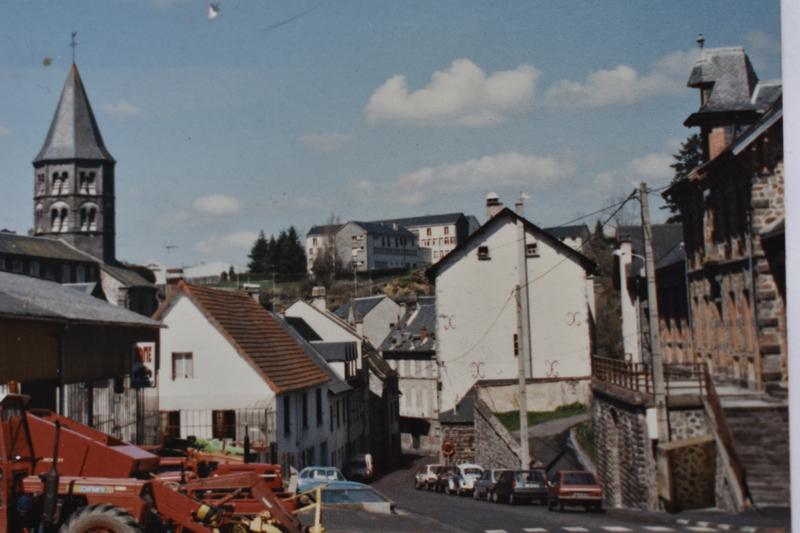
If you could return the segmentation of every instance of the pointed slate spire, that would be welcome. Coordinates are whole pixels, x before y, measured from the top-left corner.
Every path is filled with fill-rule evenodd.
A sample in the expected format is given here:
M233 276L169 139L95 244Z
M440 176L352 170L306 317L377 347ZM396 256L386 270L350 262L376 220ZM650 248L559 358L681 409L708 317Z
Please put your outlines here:
M61 94L60 99L43 147L35 158L34 163L49 160L61 160L82 159L115 162L105 146L77 68L73 63Z

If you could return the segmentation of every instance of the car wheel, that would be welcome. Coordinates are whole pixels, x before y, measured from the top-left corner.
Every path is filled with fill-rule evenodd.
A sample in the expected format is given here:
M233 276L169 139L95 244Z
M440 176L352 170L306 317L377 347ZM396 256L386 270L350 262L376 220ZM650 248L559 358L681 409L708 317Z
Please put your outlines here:
M500 499L499 500L499 495L495 492L493 491L491 495L492 502L495 503L499 503Z
M508 504L513 506L514 505L518 502L517 501L515 498L513 493L510 493L508 497Z
M474 500L478 500L480 499L480 495L477 489L473 489L473 498Z

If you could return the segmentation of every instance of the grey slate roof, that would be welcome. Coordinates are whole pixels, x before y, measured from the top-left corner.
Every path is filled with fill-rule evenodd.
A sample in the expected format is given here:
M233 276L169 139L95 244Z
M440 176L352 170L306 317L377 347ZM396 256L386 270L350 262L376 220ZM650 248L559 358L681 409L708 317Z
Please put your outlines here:
M276 321L300 346L303 350L312 360L330 379L327 385L330 392L334 394L338 394L352 390L352 387L342 380L329 365L323 356L312 343L305 340L295 329L290 326L285 317L276 314L272 314Z
M681 224L653 224L652 232L654 260L656 269L662 268L678 262L683 262L685 258L685 251L682 245L683 239L683 229ZM624 235L630 236L634 254L644 255L644 236L641 226L618 226L617 231L617 241ZM631 264L633 271L638 271L643 265L640 258L634 257Z
M311 342L311 344L327 362L343 362L348 360L348 356L355 358L357 355L357 347L356 342L350 341L344 341L342 342Z
M321 341L322 339L312 327L303 319L299 317L295 317L285 316L284 319L291 327L307 341Z
M435 298L427 298L418 300L417 306L402 318L399 325L393 325L388 335L380 347L386 357L390 357L389 353L394 352L434 352L436 348L435 334L436 330L436 317ZM424 341L421 334L424 328L426 333Z
M363 359L371 372L376 375L379 379L384 380L388 378L397 376L397 372L382 358L375 354L371 354L363 356Z
M703 51L701 57L696 61L687 83L688 87L701 88L708 84L713 84L710 95L700 111L724 111L740 109L752 109L751 96L758 80L748 57L743 48L738 47L707 49Z
M67 287L81 293L88 295L93 295L98 283L90 282L88 283L71 283L63 284L64 287Z
M544 228L544 231L559 239L571 238L573 239L580 238L586 241L592 236L587 226L584 223L583 225L561 226Z
M76 65L73 63L61 94L59 102L43 146L33 162L36 163L47 160L82 159L115 162L105 146L94 115Z
M354 301L355 307L356 320L362 319L367 314L385 298L388 297L382 295L356 298ZM348 302L335 309L334 313L341 318L346 320L348 319L352 303Z
M321 235L325 235L329 231L334 234L339 231L344 224L333 224L331 225L324 225L312 226L310 230L305 234L308 236Z
M368 234L375 235L393 236L402 237L415 238L415 235L403 226L394 227L393 225L374 222L370 222L352 221L352 223L357 225L364 229Z
M78 250L61 240L44 237L35 237L5 232L0 232L0 254L18 255L61 260L66 260L90 263L99 263L96 258Z
M0 315L23 318L78 322L153 328L160 327L160 323L121 307L115 306L94 297L56 283L22 275L14 274L0 271Z
M133 270L130 269L121 264L117 265L113 265L101 263L101 269L105 271L112 276L128 287L154 287L154 285Z
M477 400L477 392L474 385L456 405L456 409L450 409L439 414L439 422L446 424L472 424L474 420L474 407Z
M451 213L400 218L375 221L375 223L386 224L390 225L394 223L407 228L418 226L446 224L448 223L453 224L457 223L460 218L464 217L463 213L457 212L459 213Z

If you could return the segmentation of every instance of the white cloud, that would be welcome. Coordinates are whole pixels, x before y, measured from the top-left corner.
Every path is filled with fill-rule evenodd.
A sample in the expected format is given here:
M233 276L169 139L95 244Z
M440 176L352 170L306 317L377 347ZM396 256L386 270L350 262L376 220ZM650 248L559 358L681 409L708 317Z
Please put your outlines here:
M2 126L0 126L0 137L4 137L9 135L10 134L10 130L6 127Z
M462 192L483 191L487 188L500 189L511 187L523 187L527 189L541 189L556 184L560 179L573 173L575 168L572 163L554 158L522 154L515 151L509 151L456 163L447 163L431 167L426 167L401 175L387 185L363 180L354 184L356 191L369 198L380 197L388 197L397 202L408 205L419 204L435 195L457 191Z
M234 197L222 194L210 194L196 199L194 203L194 208L202 212L213 215L227 215L239 213L241 209L240 201Z
M110 114L115 115L125 115L130 116L138 114L139 110L138 108L126 100L123 99L116 103L106 103L103 107L104 111Z
M780 75L780 64L781 50L780 41L764 31L758 30L749 32L745 37L746 50L756 69L757 73L761 71L776 72Z
M503 122L531 108L538 72L532 65L522 65L513 70L495 72L487 76L482 69L468 59L457 59L446 70L434 72L428 86L409 93L406 77L398 74L390 78L373 93L364 109L367 119L374 122L381 121L404 123L421 126L440 126L453 125L484 126Z
M544 95L545 106L556 108L570 108L587 109L615 105L630 104L655 96L678 93L685 90L685 84L698 53L697 49L688 51L677 51L662 57L655 61L646 75L627 65L620 65L611 69L602 69L590 73L583 82L568 80L562 80L549 88Z
M670 166L675 160L669 153L653 152L629 161L620 168L601 172L594 176L589 186L584 188L581 192L587 195L608 195L623 192L629 192L632 188L637 187L641 181L649 182L649 186L659 186L667 182L674 173Z
M249 250L259 235L255 232L243 230L220 236L216 235L210 235L205 239L198 242L193 246L193 250L199 253L206 254L214 254L223 251L232 251Z
M346 145L354 140L354 136L350 134L334 132L328 132L324 133L308 133L301 136L299 140L306 148L314 152L321 153L332 153L342 150Z

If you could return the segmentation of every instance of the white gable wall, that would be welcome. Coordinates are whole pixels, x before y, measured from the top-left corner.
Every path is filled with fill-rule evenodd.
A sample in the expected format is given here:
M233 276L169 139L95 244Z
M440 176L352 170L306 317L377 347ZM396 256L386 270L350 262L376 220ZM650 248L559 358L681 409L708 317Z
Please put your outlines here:
M159 372L160 406L161 410L206 409L230 409L263 408L273 406L275 394L255 370L234 348L229 342L207 319L188 297L179 295L162 321L168 327L161 330L161 362ZM193 356L194 379L172 379L172 352L191 352Z
M365 337L370 341L373 346L380 346L383 341L390 332L390 324L397 323L400 312L400 306L390 298L384 297L380 302L363 317L363 332Z
M477 380L516 379L518 364L513 352L513 338L517 330L516 305L513 291L519 280L518 263L517 227L509 217L489 230L482 240L477 239L449 261L436 278L438 358L442 363L441 412L451 409ZM538 240L539 257L527 258L531 313L532 351L532 378L586 378L590 373L590 336L587 305L591 297L591 286L581 265L543 240ZM488 246L491 260L482 261L477 258L478 246ZM537 240L529 231L525 241L531 243Z
M294 302L286 311L285 316L301 318L326 342L355 342L357 347L358 369L362 368L362 338L352 332L332 318L315 308L310 304L301 300Z

